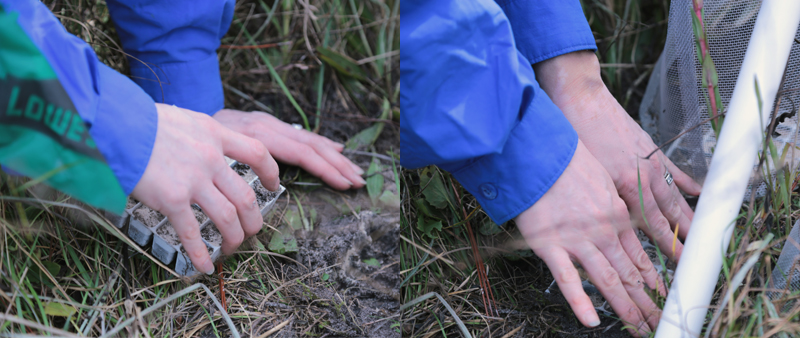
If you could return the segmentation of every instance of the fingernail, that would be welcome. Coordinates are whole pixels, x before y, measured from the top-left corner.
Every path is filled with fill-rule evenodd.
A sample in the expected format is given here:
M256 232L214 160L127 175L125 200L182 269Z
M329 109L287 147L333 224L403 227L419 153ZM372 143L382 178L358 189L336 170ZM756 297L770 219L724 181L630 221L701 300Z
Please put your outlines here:
M353 169L356 173L358 175L362 175L366 172L364 170L357 165L351 163L352 170Z
M366 184L366 183L365 179L359 176L358 178L357 176L357 181L361 184Z
M342 177L342 178L348 185L353 186L353 182L352 182L346 178Z
M214 275L215 271L214 265L210 261L206 261L206 264L203 264L206 266L205 269L200 270L200 271L204 271L207 275Z
M595 327L599 325L601 323L599 319L593 311L592 312L585 315L584 317L584 321L591 327Z
M269 190L271 191L279 191L280 189L280 180L276 180L274 184L273 185L272 189Z
M344 144L336 142L333 143L340 148L344 148L345 146Z

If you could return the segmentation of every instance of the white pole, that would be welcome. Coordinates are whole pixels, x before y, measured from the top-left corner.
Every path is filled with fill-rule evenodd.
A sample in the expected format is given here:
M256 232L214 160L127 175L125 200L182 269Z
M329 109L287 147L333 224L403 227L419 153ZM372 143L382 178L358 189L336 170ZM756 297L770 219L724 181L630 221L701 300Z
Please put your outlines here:
M761 136L771 111L800 20L800 0L763 0L728 109L723 126L697 206L694 217L657 330L656 338L694 337L699 336L721 269L722 257L729 245L733 229L733 223L740 209L749 179L762 141ZM763 103L760 120L755 84L757 78Z

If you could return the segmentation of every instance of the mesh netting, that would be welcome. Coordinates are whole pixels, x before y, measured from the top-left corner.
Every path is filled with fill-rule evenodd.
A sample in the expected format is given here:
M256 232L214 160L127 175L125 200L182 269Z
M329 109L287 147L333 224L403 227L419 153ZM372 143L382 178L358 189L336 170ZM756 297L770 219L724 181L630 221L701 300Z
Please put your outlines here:
M785 243L780 256L772 273L771 288L778 290L796 291L800 286L800 266L798 260L800 253L800 219L794 225ZM785 295L784 292L769 292L769 298L778 299ZM784 306L784 308L791 308L791 306Z
M673 0L670 11L667 40L664 50L653 70L640 110L640 117L643 127L659 145L709 118L701 75L702 71L698 61L692 25L692 0ZM718 86L725 108L730 100L747 46L756 20L761 1L743 0L704 0L704 17L711 55L719 77ZM798 118L792 114L800 103L800 57L800 44L795 43L792 47L784 83L779 92L780 102L777 116L782 116L773 134L773 141L780 154L789 149L782 164L794 172L800 161L800 151L794 152L795 147L785 146L798 144ZM716 140L709 121L685 134L664 148L664 152L678 167L700 183L704 182ZM796 265L800 254L800 221L794 225L772 275L773 288L795 290L800 289L800 268ZM754 182L764 182L756 178L755 170L745 197L748 201ZM767 185L760 183L755 190L757 196L763 196ZM780 293L769 293L773 298ZM770 163L770 168L775 168L775 163ZM794 36L800 40L800 32ZM754 158L754 169L758 161ZM774 170L770 175L775 176Z
M709 118L701 75L702 71L697 58L696 46L692 26L692 0L673 0L671 5L666 46L653 71L640 110L640 117L643 127L653 138L656 144L661 144ZM730 100L760 6L761 1L743 0L704 0L704 18L711 56L716 66L719 78L718 86L725 108ZM705 124L683 135L663 149L665 154L681 169L701 184L704 180L716 140L709 121ZM776 128L772 138L781 155L786 144L796 144L798 124L796 116L788 117L783 118ZM800 91L790 91L783 94L778 113L791 115L796 104L800 104ZM790 62L782 90L800 87L800 62ZM791 151L787 155L784 164L796 168L800 158L800 152ZM800 60L800 45L794 43L789 60ZM762 183L756 188L757 196L765 194L766 186ZM752 189L748 188L747 199Z

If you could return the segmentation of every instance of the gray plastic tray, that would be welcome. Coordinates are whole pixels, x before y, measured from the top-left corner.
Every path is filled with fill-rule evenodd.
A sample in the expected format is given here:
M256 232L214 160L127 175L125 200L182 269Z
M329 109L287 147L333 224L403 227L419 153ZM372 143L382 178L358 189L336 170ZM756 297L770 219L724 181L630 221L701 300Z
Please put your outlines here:
M165 264L170 265L174 264L174 270L179 274L190 277L200 273L194 267L180 242L174 229L168 218L140 203L129 200L128 207L122 216L106 213L107 218L117 227L121 229L136 243L142 247L150 246L152 255ZM229 166L235 170L248 184L256 193L262 216L266 215L272 208L280 195L286 190L282 185L278 191L272 192L265 189L261 184L257 176L249 166L227 158ZM191 205L200 226L202 240L206 245L212 260L216 260L221 254L222 236L214 224L198 205ZM127 229L123 229L127 218L129 220ZM142 217L146 214L150 217Z

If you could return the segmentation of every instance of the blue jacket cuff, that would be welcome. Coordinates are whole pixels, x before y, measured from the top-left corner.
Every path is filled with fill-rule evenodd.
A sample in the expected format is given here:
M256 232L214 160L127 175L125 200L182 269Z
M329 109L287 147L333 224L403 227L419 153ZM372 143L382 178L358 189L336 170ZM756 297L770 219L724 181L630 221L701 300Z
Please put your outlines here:
M484 156L460 168L454 164L439 165L444 169L450 171L454 176L477 200L492 220L498 224L506 222L532 206L557 180L570 162L577 146L578 136L558 107L536 86L538 92L528 107L524 117L513 129L501 153Z
M156 102L174 105L187 109L212 115L224 107L224 99L217 55L215 54L205 59L197 61L154 64L145 64L131 59L131 76L138 85Z
M564 54L581 50L597 50L593 35L578 0L496 0L508 18L513 30L517 49L533 64Z
M100 93L96 107L97 111L90 133L122 187L125 194L130 194L139 181L148 164L155 141L158 119L156 108L153 100L128 78L103 64L99 64L98 73ZM125 135L136 135L136 137L130 137Z

